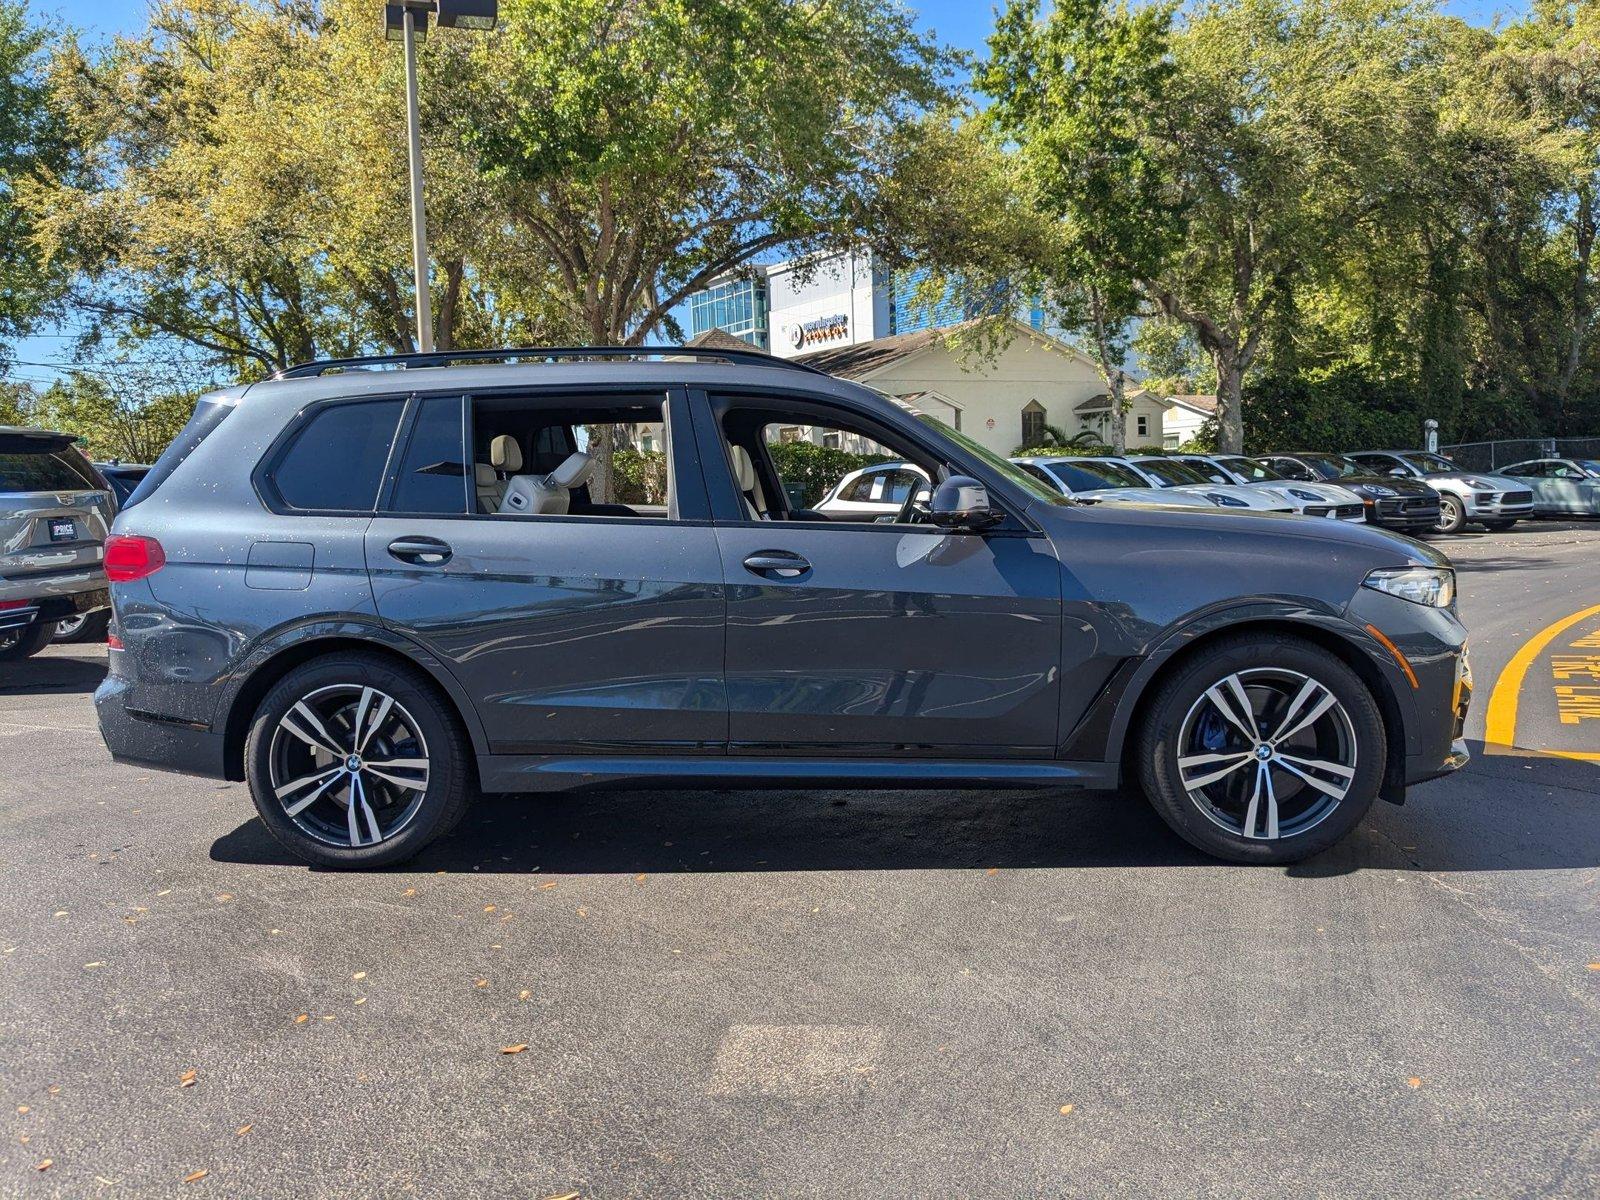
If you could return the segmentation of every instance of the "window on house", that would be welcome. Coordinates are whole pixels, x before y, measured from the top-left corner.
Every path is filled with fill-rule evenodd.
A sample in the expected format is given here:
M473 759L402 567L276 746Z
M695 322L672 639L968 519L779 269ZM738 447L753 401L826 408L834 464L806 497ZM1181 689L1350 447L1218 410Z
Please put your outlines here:
M1034 401L1022 411L1022 443L1026 448L1042 443L1045 433L1045 410Z
M1136 426L1138 435L1142 437L1147 436L1149 432L1148 423L1148 416L1141 415L1136 418Z

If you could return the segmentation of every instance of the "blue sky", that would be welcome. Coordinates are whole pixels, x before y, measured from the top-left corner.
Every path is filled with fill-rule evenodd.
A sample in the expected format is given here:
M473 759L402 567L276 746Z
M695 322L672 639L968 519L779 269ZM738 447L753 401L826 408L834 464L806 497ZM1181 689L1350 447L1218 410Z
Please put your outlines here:
M32 0L33 12L91 33L103 35L135 31L143 25L148 7L145 0ZM993 6L980 0L904 0L920 16L923 26L937 33L942 41L967 49L980 50L993 25ZM13 376L43 382L57 374L47 364L64 360L70 353L70 331L55 329L19 343ZM1444 0L1443 10L1481 25L1514 18L1527 10L1527 3L1514 0ZM379 0L372 0L376 31Z

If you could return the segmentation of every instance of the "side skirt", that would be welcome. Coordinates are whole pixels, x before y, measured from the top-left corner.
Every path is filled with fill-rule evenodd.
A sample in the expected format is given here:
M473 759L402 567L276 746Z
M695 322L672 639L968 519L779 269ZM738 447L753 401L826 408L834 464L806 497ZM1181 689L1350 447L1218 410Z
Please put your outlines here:
M723 789L820 787L883 790L949 787L990 788L1058 787L1086 790L1112 790L1119 786L1119 763L997 760L878 760L854 758L726 758L647 756L566 756L482 755L477 760L483 789L487 792L537 792L634 788Z

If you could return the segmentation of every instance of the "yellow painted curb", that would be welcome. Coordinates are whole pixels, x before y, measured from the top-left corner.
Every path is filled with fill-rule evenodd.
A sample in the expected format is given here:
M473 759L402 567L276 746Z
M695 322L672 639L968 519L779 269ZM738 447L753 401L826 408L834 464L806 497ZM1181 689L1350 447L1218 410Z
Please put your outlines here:
M1520 693L1525 676L1532 663L1558 635L1575 625L1600 614L1600 604L1565 617L1546 627L1522 645L1499 676L1491 694L1485 718L1485 746L1508 748L1514 745ZM1600 761L1600 755L1583 752L1553 752L1563 757Z

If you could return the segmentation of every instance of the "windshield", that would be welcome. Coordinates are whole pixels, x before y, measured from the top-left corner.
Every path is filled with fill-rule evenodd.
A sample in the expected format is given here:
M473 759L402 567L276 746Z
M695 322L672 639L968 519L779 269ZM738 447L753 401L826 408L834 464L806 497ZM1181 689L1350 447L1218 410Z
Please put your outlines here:
M1285 476L1263 462L1243 457L1230 457L1217 459L1227 468L1250 482L1261 482L1286 480Z
M1301 456L1301 460L1317 474L1325 479L1369 475L1371 471L1347 456L1331 455Z
M1600 478L1600 461L1594 460L1574 460L1578 466L1584 470L1586 474L1594 478Z
M1076 502L1049 487L1044 481L1032 476L1015 464L991 451L940 420L925 413L917 413L918 419L937 430L940 434L953 442L1030 495L1057 505L1072 505Z
M1424 453L1406 453L1399 456L1406 462L1415 467L1425 475L1450 474L1458 473L1462 468L1442 456Z
M1146 473L1157 480L1161 487L1204 485L1212 483L1206 476L1186 464L1166 459L1140 458L1132 461Z
M1109 488L1146 487L1145 481L1133 469L1121 464L1102 461L1071 461L1046 464L1047 470L1074 492Z

